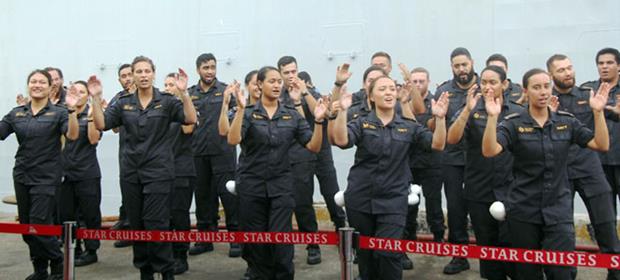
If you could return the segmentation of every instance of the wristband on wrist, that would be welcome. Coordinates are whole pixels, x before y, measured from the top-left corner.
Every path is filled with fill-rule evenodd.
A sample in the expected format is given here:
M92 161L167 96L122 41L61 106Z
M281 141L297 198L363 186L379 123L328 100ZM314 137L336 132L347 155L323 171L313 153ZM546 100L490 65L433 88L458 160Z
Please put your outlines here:
M294 106L297 107L303 106L302 105L302 103L295 103Z
M319 121L318 122L315 118L314 123L317 124L323 125L321 124L323 124L323 120Z
M334 85L338 87L342 87L344 84L344 83L336 81L335 80Z

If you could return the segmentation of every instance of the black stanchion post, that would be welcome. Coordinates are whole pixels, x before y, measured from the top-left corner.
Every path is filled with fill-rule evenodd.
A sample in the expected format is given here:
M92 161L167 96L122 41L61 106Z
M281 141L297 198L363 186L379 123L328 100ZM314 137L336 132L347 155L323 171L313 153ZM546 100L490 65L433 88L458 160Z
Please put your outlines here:
M353 280L352 272L354 255L353 257L354 250L353 247L353 236L354 228L348 227L344 227L339 229L339 254L341 266L341 280Z
M76 221L69 221L64 223L63 239L64 243L64 257L63 280L74 280L75 277L74 272L74 257L76 244L76 240L74 235L74 231L76 227Z

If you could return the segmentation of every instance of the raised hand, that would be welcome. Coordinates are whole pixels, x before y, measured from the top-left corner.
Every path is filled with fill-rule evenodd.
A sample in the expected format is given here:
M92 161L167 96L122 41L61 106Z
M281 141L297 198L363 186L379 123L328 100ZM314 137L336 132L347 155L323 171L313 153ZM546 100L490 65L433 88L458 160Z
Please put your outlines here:
M105 110L108 106L109 105L107 100L102 98L101 101L101 108Z
M397 98L401 101L408 101L410 94L413 90L414 88L413 84L409 81L406 81L404 85L399 89Z
M610 87L609 83L605 82L606 83L602 83L595 95L593 91L590 92L590 96L589 103L593 111L602 111L606 107L608 98L609 96Z
M502 105L499 98L496 98L493 93L489 92L488 92L484 94L485 106L486 111L489 116L498 116L501 112L501 107Z
M318 122L322 122L324 119L327 111L327 107L323 101L323 99L319 99L316 105L313 114L314 112L315 121Z
M466 101L467 103L467 108L471 111L474 109L478 101L482 96L482 94L478 93L476 93L477 88L478 90L478 85L476 84L472 85L467 92L467 97Z
M91 75L93 76L90 76L87 82L88 89L90 97L101 97L102 93L102 89L101 82L95 75Z
M433 116L441 118L445 117L447 113L449 104L449 93L447 92L443 92L437 101L433 100L431 100L431 109Z
M352 104L352 94L348 92L346 86L345 86L341 88L340 93L341 94L339 102L340 102L339 106L340 108L338 109L344 110L348 109Z
M605 107L606 109L611 111L618 115L620 115L620 94L617 94L616 96L615 105L611 106L612 105L608 105Z
M65 103L68 109L74 109L80 98L78 92L77 94L77 89L73 83L71 83L68 88L67 91L65 98Z
M237 81L235 80L234 79L233 83L229 84L226 88L223 94L224 94L223 100L223 104L227 106L229 105L231 98L231 96L234 94L236 96L238 90L239 92L240 88Z
M30 100L30 98L29 97L25 97L21 94L17 94L16 98L16 102L18 106L22 106L27 104Z
M300 102L302 93L305 92L306 88L305 82L301 81L300 79L296 77L292 83L290 88L289 91L289 95L292 100L296 103Z
M404 81L407 82L411 81L410 80L411 74L409 70L405 64L401 63L399 63L398 66L399 68Z
M234 92L236 100L237 105L239 110L243 110L246 106L246 99L244 95L244 91L242 90L235 90Z
M351 66L347 63L345 63L340 66L337 67L336 76L336 82L340 84L342 84L346 83L353 73L349 72L349 66Z
M184 93L187 91L188 77L187 73L181 68L178 69L178 74L175 75L175 84L177 89L179 93Z
M557 111L559 107L559 99L558 97L554 95L555 96L551 96L549 104L549 109L553 112L557 112Z

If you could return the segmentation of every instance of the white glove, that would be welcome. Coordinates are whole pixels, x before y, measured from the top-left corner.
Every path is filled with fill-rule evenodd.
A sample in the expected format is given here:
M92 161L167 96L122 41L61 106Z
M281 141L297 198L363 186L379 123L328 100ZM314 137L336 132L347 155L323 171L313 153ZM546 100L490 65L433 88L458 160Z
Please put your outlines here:
M226 182L226 188L231 194L236 195L237 195L236 188L236 182L233 180L231 180Z
M334 196L334 200L337 206L338 205L340 207L344 207L345 205L344 195L344 191L340 190Z
M504 205L501 201L494 201L496 202L492 203L489 209L490 214L498 221L504 221L506 217L506 213Z

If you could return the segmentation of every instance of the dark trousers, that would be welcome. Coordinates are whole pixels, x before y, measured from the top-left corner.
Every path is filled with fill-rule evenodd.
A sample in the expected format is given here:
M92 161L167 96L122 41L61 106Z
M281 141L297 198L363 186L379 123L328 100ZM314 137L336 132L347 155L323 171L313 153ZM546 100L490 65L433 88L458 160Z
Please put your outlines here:
M190 183L191 177L179 177L175 178L171 202L171 211L170 230L187 231L191 230L190 214L189 210L191 206L192 200L193 189ZM175 258L186 258L189 247L189 243L183 242L175 242L173 245L173 253Z
M330 217L336 228L345 227L345 213L343 209L335 204L334 196L339 190L337 175L332 156L331 147L328 148L322 149L318 154L315 169L315 176L317 177L320 187L320 191L326 204Z
M449 230L448 240L450 243L461 244L467 244L469 240L467 229L468 224L467 215L467 203L463 196L464 166L441 165L442 175L445 193L447 201L448 230Z
M292 215L295 202L292 195L285 195L274 197L257 197L246 195L240 195L240 204L244 206L240 208L240 230L248 232L292 232ZM243 257L252 269L254 274L261 280L280 279L294 279L294 267L293 263L294 249L293 245L289 244L252 244L248 243L243 246Z
M18 182L14 182L14 186L18 208L19 222L22 224L34 224L49 225L53 224L53 216L55 212L55 199L57 186L42 186L26 185ZM60 250L60 244L57 237L51 236L22 235L23 240L27 243L29 250L31 260L35 262L45 262L49 260L62 260L63 255Z
M119 208L119 222L126 224L128 224L128 218L126 209L125 205L127 204L123 201L125 200L123 195L122 195L125 183L123 180L118 180L120 181L121 199L121 205Z
M400 214L371 214L358 211L351 209L347 209L347 215L350 225L358 231L360 235L367 236L386 238L400 239L403 235L406 217ZM386 279L402 279L402 268L401 259L402 253L384 251L358 250L358 266L361 279L365 280Z
M492 203L468 201L468 208L478 247L479 246L509 247L509 239L507 226L505 222L500 222L496 220L490 215L489 208ZM480 260L480 272L481 278L496 280L506 280L508 275L513 275L513 263L484 260Z
M303 162L293 163L291 167L293 176L293 191L295 202L294 212L298 227L300 232L318 232L318 225L316 219L316 214L313 207L313 201L314 183L313 179L314 163L312 160L311 162Z
M584 189L596 184L609 184L606 180L597 176L590 176L585 178L571 179L570 181L573 193L577 192L582 199L586 207L595 234L595 238L602 253L615 254L620 253L620 243L616 229L616 220L613 202L616 198L612 194L612 192L608 192L589 197L586 193Z
M412 171L413 179L412 183L420 185L425 199L426 215L426 219L430 229L434 236L439 236L443 237L445 231L444 218L441 202L442 198L441 193L442 186L441 169L437 168L413 168ZM405 238L411 240L416 240L417 238L416 234L418 224L416 219L419 211L419 204L408 206L408 211L405 229Z
M195 168L197 175L192 183L195 193L196 208L197 228L201 230L217 231L218 227L219 213L219 198L222 202L225 214L226 224L228 231L238 231L238 221L239 201L236 196L228 192L225 186L226 182L231 180L235 180L234 173L234 162L231 170L226 162L231 160L229 155L209 155L207 156L198 156L194 157Z
M570 223L555 224L551 225L536 224L513 220L508 217L507 221L512 245L517 248L530 249L538 249L554 251L574 251L575 247L575 234L574 225ZM576 275L576 270L571 267L549 265L545 266L535 264L515 263L515 280L558 280L575 279Z
M69 221L77 221L79 225L84 224L87 229L101 229L101 213L100 209L101 197L101 178L95 178L78 181L64 181L61 186L61 203L59 209L62 222ZM100 240L84 240L85 250L93 251L99 249L100 245Z
M603 170L605 174L607 181L611 187L612 193L612 199L614 211L616 214L617 212L616 204L617 205L616 198L620 199L620 166L616 165L603 165Z
M143 183L125 182L126 186L124 193L128 218L129 216L130 226L132 230L158 230L165 231L170 229L170 217L171 193L174 183L172 179L167 181L160 181ZM143 270L159 272L166 272L172 269L174 262L171 243L157 242L134 242L133 247L134 258L133 261L135 267Z

